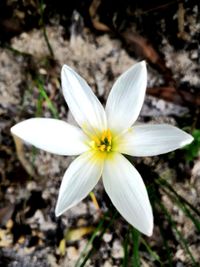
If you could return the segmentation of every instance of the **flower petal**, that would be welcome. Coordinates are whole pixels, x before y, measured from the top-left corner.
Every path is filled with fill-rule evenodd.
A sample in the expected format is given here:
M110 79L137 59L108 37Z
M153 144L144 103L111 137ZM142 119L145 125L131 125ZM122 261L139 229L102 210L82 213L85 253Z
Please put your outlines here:
M12 127L11 130L12 133L28 143L29 143L40 149L42 149L48 152L53 153L60 155L78 155L90 149L89 148L86 143L88 138L80 129L65 122L60 120L47 118L33 118L21 122Z
M105 162L103 173L103 182L107 193L111 199L112 203L125 219L132 225L140 231L145 234L149 236L152 234L153 226L153 218L151 206L149 200L145 186L141 177L137 170L133 167L131 163L122 155L117 153L113 153Z
M153 156L169 152L182 147L192 142L193 141L193 137L185 132L173 126L165 124L155 125L147 124L145 125L138 125L131 128L122 136L118 139L117 144L117 151L126 154L134 156Z
M119 133L125 129L129 128L136 120L139 114L144 101L145 93L147 82L147 73L145 60L141 62L136 64L120 76L116 81L113 86L108 98L106 106L106 111L108 122L108 127L112 130Z
M103 158L98 157L95 152L88 151L77 158L73 161L65 173L61 185L60 190L55 212L57 217L64 212L78 203L87 196L94 187L98 181L102 173L103 166L103 162L104 162Z
M78 124L82 127L85 132L89 132L96 133L97 130L103 131L107 128L107 124L105 112L103 107L88 85L84 79L80 77L77 73L68 66L64 65L62 69L61 76L63 93L66 101L72 113Z

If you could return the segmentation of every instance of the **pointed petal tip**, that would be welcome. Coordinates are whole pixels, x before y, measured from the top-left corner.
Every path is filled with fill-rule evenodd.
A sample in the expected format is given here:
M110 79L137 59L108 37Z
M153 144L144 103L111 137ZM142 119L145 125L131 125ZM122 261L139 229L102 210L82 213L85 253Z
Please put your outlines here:
M61 202L59 198L58 197L55 209L55 216L57 217L61 216L64 212L68 210L70 207L63 208L62 204L62 200Z
M70 72L74 72L72 68L65 64L65 65L62 66L61 73L61 79L62 77L62 76L67 74L67 71L69 73Z
M193 142L194 141L194 137L191 135L189 135L187 142L187 144L189 144Z
M149 237L152 236L153 232L154 225L153 220L153 214L149 215L152 217L148 219L149 218L143 218L146 222L146 224L143 223L143 226L141 222L141 224L137 226L134 224L130 222L129 221L130 225L131 225L140 232L145 235Z
M63 204L62 200L61 200L58 198L55 210L55 216L58 217L62 215L64 213L70 209L74 206L74 204L67 206L63 206Z
M144 60L141 61L133 65L133 67L137 67L140 68L143 73L144 76L145 72L147 72L147 68L146 61Z
M138 63L142 65L140 66L146 67L146 61L144 60L143 60Z
M12 126L10 129L11 134L14 135L15 133L15 126Z
M37 118L30 118L26 120L24 120L22 121L17 123L10 128L10 132L14 135L18 136L19 138L22 135L26 128L26 124L31 122L35 120Z
M18 123L14 125L10 128L11 133L13 133L14 134L18 126Z
M183 147L190 144L194 141L194 137L191 135L185 132L185 140L182 141L180 145L182 147Z
M150 214L147 216L150 218L146 218L147 222L146 227L145 227L142 229L141 230L142 233L149 237L152 236L153 232L154 224L154 222L152 210L151 208Z
M154 224L153 219L153 215L152 212L150 216L151 218L145 220L148 220L145 226L144 224L142 228L137 228L140 232L149 237L152 236L153 232ZM134 224L133 226L135 227Z
M55 216L58 217L64 212L62 212L60 211L58 207L58 205L56 205L55 212Z
M69 66L65 64L62 66L61 72L63 72L66 68L66 70L70 70L73 71L73 69Z
M21 136L23 132L23 122L24 121L20 122L11 127L10 130L11 134L16 136L20 138L21 138Z
M143 228L137 227L135 225L131 224L133 227L143 234L149 237L151 237L153 233L153 223L151 223L145 230L144 226Z
M11 134L16 136L20 138L21 138L21 137L23 130L23 126L22 122L24 121L20 122L11 127L10 130Z
M141 60L143 61L140 61L134 64L129 70L133 69L131 70L133 71L138 70L144 75L145 74L146 76L147 70L147 65L145 60Z
M145 234L149 237L152 236L153 232L153 224L147 231Z
M55 209L55 216L58 217L62 214L58 213Z
M144 234L147 235L145 236L151 237L153 232L154 231L150 231Z
M70 78L72 76L76 76L77 74L74 69L69 66L65 64L62 66L61 73L61 80L65 78L63 77L68 78Z

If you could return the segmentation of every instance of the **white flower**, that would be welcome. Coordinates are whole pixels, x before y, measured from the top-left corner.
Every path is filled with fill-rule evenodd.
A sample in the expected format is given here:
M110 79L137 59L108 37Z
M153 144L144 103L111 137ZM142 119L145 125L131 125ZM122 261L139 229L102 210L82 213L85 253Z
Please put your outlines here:
M56 215L58 216L84 199L97 183L101 176L102 176L105 189L113 204L123 217L132 225L143 233L149 236L152 234L153 226L153 219L152 210L144 183L139 173L127 159L122 154L134 156L153 156L169 152L188 144L193 140L192 136L177 128L166 124L156 125L152 124L142 125L134 125L139 114L144 100L147 81L147 73L145 61L136 64L118 78L114 84L107 101L105 110L86 82L76 72L66 65L63 66L61 76L64 97L74 117L81 128L76 127L71 125L66 122L54 119L40 118L34 118L26 120L17 124L11 128L11 132L25 141L39 148L49 152L61 155L80 155L71 164L65 173L62 182L56 207Z

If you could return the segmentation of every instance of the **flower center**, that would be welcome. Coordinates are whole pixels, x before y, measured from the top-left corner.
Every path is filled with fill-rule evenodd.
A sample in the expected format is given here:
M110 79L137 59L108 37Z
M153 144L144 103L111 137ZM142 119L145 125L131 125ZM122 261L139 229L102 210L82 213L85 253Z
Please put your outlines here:
M112 136L110 131L109 129L105 131L100 135L102 136L98 137L96 136L92 137L92 140L90 144L93 149L98 150L102 152L110 152L112 148Z

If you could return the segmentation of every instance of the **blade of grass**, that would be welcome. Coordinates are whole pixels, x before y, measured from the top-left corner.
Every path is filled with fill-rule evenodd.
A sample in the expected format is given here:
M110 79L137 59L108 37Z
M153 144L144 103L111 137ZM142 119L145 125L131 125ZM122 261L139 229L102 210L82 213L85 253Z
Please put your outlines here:
M25 57L32 58L32 55L28 53L21 51L20 51L15 48L14 48L7 43L5 43L1 46L4 48L12 52L16 55L19 55Z
M163 242L164 247L167 255L166 260L167 258L167 266L171 267L173 266L172 261L173 261L172 258L172 254L170 250L170 248L168 244L168 241L166 237L165 231L162 226L162 221L161 223L157 223L157 224L159 228L160 232ZM151 201L152 206L154 211L154 215L157 219L159 218L159 214L157 214L158 212L156 208L156 201L158 201L154 198L152 198ZM165 264L164 262L163 264Z
M108 211L100 221L97 227L91 237L83 251L80 256L75 265L75 267L81 267L85 266L85 265L90 257L93 253L95 251L95 247L93 245L92 248L88 250L89 246L91 246L95 239L95 238L99 238L97 239L101 240L105 232L113 223L117 215L117 211L112 217L112 219L109 218L109 223L104 228L104 223L106 219L109 214L109 212ZM83 258L83 260L81 259ZM82 263L81 261L82 260Z
M130 239L129 241L130 233L130 229L128 229L128 230L125 237L123 244L124 256L123 260L122 267L128 267L128 263L130 262L128 262L129 252L129 245Z
M172 199L173 203L176 203L177 205L183 212L188 218L190 218L196 228L197 232L199 232L200 234L200 221L195 218L191 213L188 207L183 203L176 197L169 192L164 188L163 187L162 191Z
M167 181L165 181L163 182L164 179L161 178L161 184L159 179L156 180L156 184L157 183L162 186L162 190L171 198L174 203L175 201L178 207L179 205L179 207L187 217L191 219L191 220L195 226L198 232L200 232L200 221L194 217L190 210L191 209L190 205L188 208L188 205L184 202L182 201L182 197L180 201L180 198L176 191L174 192L174 188L173 190L170 190L170 186L168 186ZM193 208L192 211L194 212ZM176 192L176 195L175 193Z
M108 225L102 229L102 230L98 238L100 240L102 240L103 235L105 232L113 223L117 214L117 212L116 212L113 217L110 221ZM93 253L95 251L95 247L92 247L88 254L88 256L87 254L84 260L80 266L80 267L84 267L87 261Z
M145 247L150 255L151 255L154 260L160 263L160 266L163 266L163 264L160 259L159 255L154 251L152 249L148 244L145 239L141 237L141 241L142 243Z
M175 197L178 197L180 201L184 202L188 207L200 217L200 211L198 210L190 203L184 198L176 192L173 188L167 181L162 178L158 178L160 179L156 179L155 182L160 185L164 185L175 195L177 196Z
M59 115L58 117L58 112L57 110L50 99L49 98L41 81L37 80L36 83L37 86L40 94L45 100L47 104L47 105L51 112L54 118L58 119Z
M31 157L32 155L31 160L31 164L34 169L34 165L35 163L36 157L38 150L36 147L32 146L31 153Z
M166 217L171 226L174 230L176 234L179 239L180 243L185 251L188 255L190 258L192 262L194 267L198 267L197 263L194 258L187 244L187 242L179 230L177 229L176 224L172 218L172 217L168 211L162 203L158 200L157 204L158 204Z
M42 114L42 110L43 96L42 97L41 92L38 97L37 103L36 116L36 117L40 117Z
M132 238L133 244L133 249L132 262L132 266L137 267L141 266L140 261L139 251L140 237L140 233L134 228L132 228L131 231Z
M50 43L48 37L46 30L46 26L44 20L44 4L43 0L39 0L39 8L41 20L40 19L43 31L44 38L46 43L51 57L54 58L54 53Z
M101 229L102 229L104 221L105 221L105 217L103 217L100 221L93 233L84 249L81 253L80 256L76 262L75 267L79 267L80 265L81 259L85 257L85 255L87 255L90 245L92 245L93 242L96 237Z

